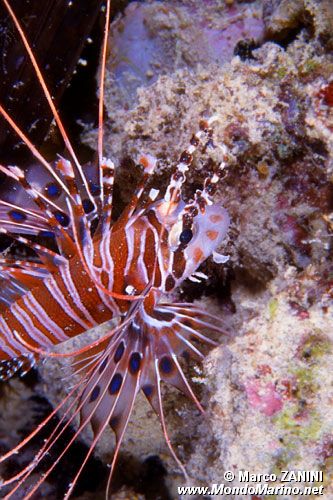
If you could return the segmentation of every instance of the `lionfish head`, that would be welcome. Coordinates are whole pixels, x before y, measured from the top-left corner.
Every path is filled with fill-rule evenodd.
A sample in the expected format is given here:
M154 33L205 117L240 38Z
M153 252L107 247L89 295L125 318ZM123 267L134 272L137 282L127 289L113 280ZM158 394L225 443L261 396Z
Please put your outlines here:
M221 244L226 235L230 223L230 219L227 210L220 205L212 202L210 198L202 196L204 192L197 193L196 199L186 203L182 200L176 203L170 209L170 202L164 200L160 202L156 208L164 227L167 237L169 252L164 255L166 261L165 265L169 270L175 281L175 286L185 279L191 276L196 270Z
M222 161L218 167L209 159L204 168L209 173L205 179L201 190L197 190L191 200L185 203L182 193L182 187L186 179L186 173L192 164L193 154L199 144L202 135L208 136L208 140L212 142L212 130L209 124L216 119L213 116L210 120L201 122L199 131L192 136L189 148L181 154L179 162L170 182L163 199L156 204L155 209L158 218L163 227L163 231L168 236L164 238L168 251L163 252L164 266L168 273L168 282L166 282L165 291L169 291L194 273L201 263L213 254L215 261L220 263L224 261L224 257L216 255L215 251L221 244L226 235L230 223L230 219L226 209L219 204L214 202L214 195L222 172L225 166L226 146L218 145L224 155ZM161 237L161 245L163 245L163 238Z

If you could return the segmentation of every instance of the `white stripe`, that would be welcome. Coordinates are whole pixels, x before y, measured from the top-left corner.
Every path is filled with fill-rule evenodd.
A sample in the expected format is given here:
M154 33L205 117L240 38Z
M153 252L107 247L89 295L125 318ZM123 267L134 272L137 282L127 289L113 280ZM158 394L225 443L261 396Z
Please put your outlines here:
M49 291L51 295L61 307L66 314L70 317L77 323L82 326L85 331L91 328L89 324L88 324L77 315L70 306L63 296L61 291L53 277L50 277L44 281L45 286Z
M68 291L70 296L75 304L78 310L82 312L87 320L91 322L94 326L98 324L93 318L85 307L78 292L72 279L70 270L68 265L60 267L60 274L66 287Z
M141 241L140 244L140 253L138 261L138 267L142 270L143 274L143 279L145 283L148 283L149 278L148 276L148 272L146 266L144 262L144 256L146 240L147 232L146 230L142 235Z
M166 277L169 275L168 270L165 270L165 264L162 249L161 251L160 240L160 236L158 232L158 231L153 224L148 221L149 226L152 230L154 234L155 238L154 237L155 245L155 252L157 256L156 266L157 268L158 265L161 276L161 283L160 288L165 289L165 285Z
M113 290L114 282L114 263L112 258L110 249L111 245L111 233L109 233L102 239L100 247L100 251L103 267L107 272L109 276L108 286L108 290L111 291ZM109 296L106 296L111 306L113 311L118 311L118 308L113 298Z
M132 262L134 251L134 238L135 232L134 228L131 224L127 224L125 228L125 235L127 244L128 252L128 256L124 272L124 275L127 276ZM141 252L141 242L140 244L140 254Z
M106 271L109 275L113 270L113 260L111 256L110 247L110 233L109 233L101 239L100 246L99 248L102 261L102 270Z
M12 347L16 348L21 354L23 345L18 342L17 342L12 333L5 320L1 315L0 318L0 325L2 328L0 334L6 340L7 344L3 344L1 341L1 344L0 349L2 350L12 357L16 357L17 353L12 349ZM24 352L26 352L26 347L25 350Z
M23 301L28 309L30 309L34 315L38 320L45 328L48 331L53 335L61 342L67 340L69 338L59 326L50 318L45 310L30 292L23 297Z
M100 255L102 262L102 267L99 273L99 277L100 283L103 286L100 278L101 270L105 270L109 274L108 288L109 292L113 290L114 279L113 275L114 269L114 265L110 250L110 242L111 232L109 232L103 236L99 244L99 249ZM119 309L112 296L106 294L97 286L96 289L102 302L112 314L112 316L119 314Z
M40 346L49 347L51 341L36 327L28 314L17 302L12 305L11 310L12 313L15 317L18 322L22 325L24 329L26 334L32 339ZM19 337L22 334L18 333Z
M94 254L93 250L93 245L87 244L83 246L83 254L85 259L88 266L90 265L91 267L93 264L93 260Z

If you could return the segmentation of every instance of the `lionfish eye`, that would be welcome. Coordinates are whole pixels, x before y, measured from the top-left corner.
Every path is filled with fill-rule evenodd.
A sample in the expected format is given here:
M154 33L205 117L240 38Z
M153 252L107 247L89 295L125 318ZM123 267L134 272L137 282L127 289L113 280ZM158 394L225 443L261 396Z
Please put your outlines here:
M192 230L188 228L184 230L180 233L179 240L181 244L188 244L191 240L193 236L193 234Z
M183 230L183 220L179 220L171 229L169 236L169 241L173 251L175 251L181 245L186 246L192 239L195 232L195 226L193 226L193 230L188 227Z

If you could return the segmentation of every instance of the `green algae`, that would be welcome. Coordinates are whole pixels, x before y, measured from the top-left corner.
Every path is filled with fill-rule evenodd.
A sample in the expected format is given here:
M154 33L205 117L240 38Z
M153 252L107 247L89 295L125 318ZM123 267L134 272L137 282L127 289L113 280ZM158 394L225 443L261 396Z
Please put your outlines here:
M302 345L300 349L299 355L301 359L308 363L318 363L320 358L326 354L329 354L332 350L332 344L330 340L326 337L321 334L321 331L310 334Z
M315 71L320 68L320 63L318 60L312 59L308 59L310 60L307 60L300 66L299 71L300 75L303 76L311 73Z
M304 419L296 419L299 412L299 406L296 402L296 404L289 405L274 418L275 425L286 433L290 439L286 445L286 448L292 449L298 447L298 441L304 443L309 441L316 440L320 437L320 433L322 425L320 417L315 411L311 410Z
M278 78L281 79L283 79L288 73L288 69L284 67L280 67L277 71L276 73Z
M296 380L296 396L299 401L303 401L312 398L318 388L318 384L315 380L315 375L314 370L306 366L299 366L291 370L292 374Z
M268 309L269 315L270 320L273 320L276 316L278 308L278 300L273 298L269 301L268 305Z

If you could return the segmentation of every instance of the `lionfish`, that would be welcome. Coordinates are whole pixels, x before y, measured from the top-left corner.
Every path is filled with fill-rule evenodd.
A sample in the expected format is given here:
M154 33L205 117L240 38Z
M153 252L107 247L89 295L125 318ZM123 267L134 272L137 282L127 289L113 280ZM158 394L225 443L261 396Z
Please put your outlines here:
M73 370L80 374L79 380L55 409L29 436L0 458L1 463L18 453L42 430L61 408L65 408L63 415L48 436L34 459L11 477L4 480L0 486L10 488L5 498L13 498L23 489L25 498L31 498L85 427L90 423L93 433L93 439L82 463L68 487L65 498L69 497L87 461L106 427L110 426L117 438L107 486L107 495L119 450L137 394L141 389L158 416L170 451L186 476L185 469L175 454L167 433L161 397L161 382L171 384L193 400L199 409L203 411L182 370L182 358L202 361L203 355L195 343L200 342L213 346L217 343L205 335L204 330L226 333L223 329L215 324L216 317L190 303L170 303L165 300L185 279L193 277L200 264L211 255L220 263L226 259L214 251L225 237L229 224L229 217L226 210L212 201L226 160L227 148L222 144L223 162L216 168L207 168L211 173L189 201L183 201L182 190L195 150L211 141L213 118L200 124L199 131L192 136L189 147L182 152L163 197L157 189L147 189L147 184L157 166L157 159L148 154L142 154L138 161L143 170L142 178L123 213L113 223L112 206L114 163L103 156L103 106L104 80L110 12L110 0L106 2L104 36L102 45L98 127L98 164L94 177L87 176L75 153L26 36L8 0L3 1L19 33L64 141L69 159L58 157L54 164L49 163L0 104L1 114L38 161L46 183L41 189L19 166L0 166L1 171L9 177L16 191L15 198L0 200L0 231L33 251L35 257L18 260L8 256L0 259L0 279L5 285L0 292L0 379L5 380L17 372L25 372L38 361L52 357L72 357ZM55 352L52 347L111 320L115 322L106 333L78 350L67 353ZM46 471L32 485L25 483L78 415L80 422L74 436L63 448ZM50 239L53 245L38 243Z

